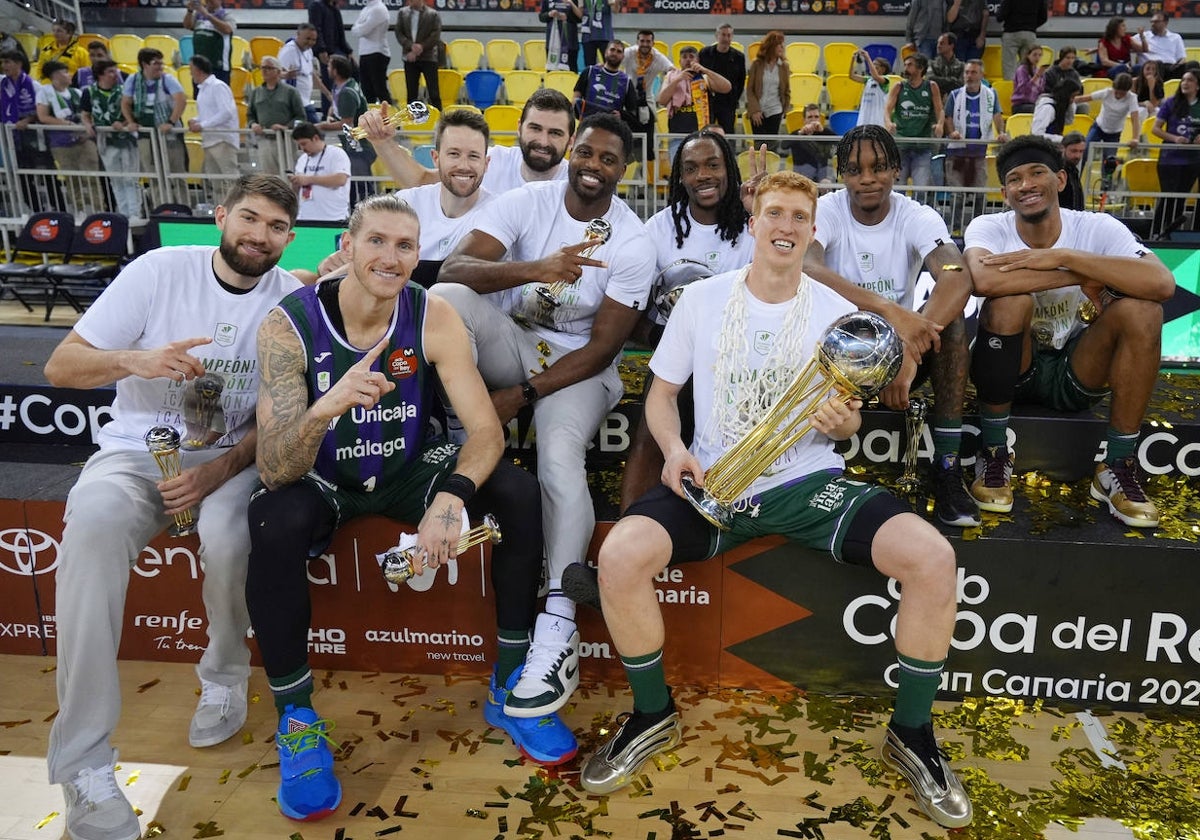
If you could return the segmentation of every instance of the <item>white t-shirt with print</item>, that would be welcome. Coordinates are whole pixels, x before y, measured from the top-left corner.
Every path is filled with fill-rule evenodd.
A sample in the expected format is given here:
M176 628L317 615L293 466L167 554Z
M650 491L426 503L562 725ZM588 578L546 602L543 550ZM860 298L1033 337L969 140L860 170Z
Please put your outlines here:
M605 296L636 310L646 309L654 273L655 250L639 216L615 195L604 218L612 226L611 238L590 255L606 263L608 268L584 267L579 280L567 286L559 298L561 305L556 308L545 306L536 290L544 284L533 282L505 290L498 298L498 305L516 319L526 321L539 336L568 349L578 349L588 342L594 318ZM564 204L567 182L559 181L528 185L489 204L478 220L475 228L497 239L506 248L506 259L519 262L538 260L566 246L584 242L588 220L579 221L568 215Z
M1120 99L1116 98L1115 91L1111 88L1094 91L1091 95L1092 101L1101 101L1101 109L1096 119L1096 123L1101 131L1110 134L1119 134L1123 129L1129 116L1133 114L1136 118L1139 108L1138 97L1130 91L1126 92L1124 97Z
M1081 250L1098 256L1142 257L1149 251L1138 243L1131 232L1117 219L1106 214L1060 209L1062 228L1059 238L1052 247ZM1087 325L1079 318L1079 307L1087 298L1078 285L1033 293L1035 298L1032 327L1034 339L1043 347L1063 348L1073 336L1082 331ZM1017 232L1015 211L978 216L969 224L964 236L965 250L975 248L997 255L1029 249Z
M489 192L481 188L475 205L460 217L450 218L444 214L441 204L441 183L421 186L398 191L396 195L409 203L417 213L420 220L420 260L443 261L464 236L476 227L476 222L481 212L495 197Z
M190 353L202 362L207 372L220 375L226 380L220 399L226 432L214 445L220 448L237 444L253 428L259 380L256 341L259 325L269 310L301 284L291 274L277 267L266 273L252 291L234 295L221 286L212 267L216 248L203 246L163 247L143 255L127 266L80 318L74 329L85 341L102 350L152 350L181 339L209 336L213 342L193 348ZM184 400L192 383L163 378L147 379L130 376L117 381L112 421L102 427L98 436L101 449L145 451L144 434L154 425L173 425L185 439Z
M499 146L493 145L488 152L489 165L481 185L495 196L538 181L525 181L521 171L523 157L519 146ZM564 159L559 164L551 181L566 181L568 165Z
M299 193L299 208L298 221L343 221L348 218L351 185L348 177L340 187L328 187L315 184L301 187ZM326 142L324 151L314 156L302 153L297 160L295 174L321 176L339 173L351 174L351 165L348 155L339 147Z
M914 309L915 281L921 270L924 258L940 244L952 241L943 218L934 210L894 191L890 196L890 209L886 219L875 225L864 225L854 219L850 207L848 190L842 189L820 196L817 206L817 227L814 239L825 248L825 263L832 270L861 287L875 292L910 309Z
M690 450L706 471L728 448L708 427L715 396L714 374L718 359L718 347L735 280L740 272L734 271L697 281L684 289L649 365L656 377L680 386L692 377L695 409L695 434ZM844 468L844 459L834 451L833 441L818 432L809 432L787 451L760 477L754 481L742 497L754 495L818 471ZM752 375L761 375L761 370L792 306L792 301L774 304L761 301L743 286L747 317L747 330L752 337L745 366ZM794 367L780 374L790 381L812 357L822 333L836 319L855 310L853 304L806 275L801 282L808 285L812 300L811 312L801 345L804 350L800 358L789 360Z

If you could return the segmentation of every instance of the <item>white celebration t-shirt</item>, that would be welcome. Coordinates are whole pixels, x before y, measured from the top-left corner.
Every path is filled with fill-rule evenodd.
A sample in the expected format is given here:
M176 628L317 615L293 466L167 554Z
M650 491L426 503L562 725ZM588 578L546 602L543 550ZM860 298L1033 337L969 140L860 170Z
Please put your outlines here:
M348 218L351 185L348 177L340 187L329 187L314 184L300 188L298 221L343 221ZM320 176L338 173L351 174L351 165L348 155L339 147L326 142L324 150L316 156L301 154L297 160L295 173Z
M420 220L420 256L421 260L443 261L465 235L475 228L480 212L495 198L489 191L480 188L476 202L470 210L456 218L448 218L442 210L441 201L442 184L438 183L401 190L395 194L409 203L417 213Z
M493 145L488 152L489 165L481 185L495 196L537 181L525 181L521 171L523 157L519 146L501 146ZM558 165L553 177L546 180L555 181L566 181L568 165L564 159Z

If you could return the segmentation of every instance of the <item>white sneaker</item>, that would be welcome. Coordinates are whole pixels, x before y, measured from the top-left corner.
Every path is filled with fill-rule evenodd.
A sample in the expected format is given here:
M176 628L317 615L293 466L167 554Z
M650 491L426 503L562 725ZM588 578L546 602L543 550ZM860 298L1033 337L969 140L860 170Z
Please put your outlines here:
M540 613L537 619L531 645L519 680L509 693L504 706L504 713L512 717L525 718L537 718L552 714L563 707L579 683L579 650L580 635L574 621L547 613Z
M226 686L201 679L202 690L200 699L189 728L189 745L199 748L217 745L236 735L247 721L247 688L244 682L235 686Z
M84 769L78 772L75 779L62 785L66 802L66 820L68 835L75 840L138 840L141 832L137 817L132 807L117 785L114 772L117 755L114 750L113 763L97 768Z

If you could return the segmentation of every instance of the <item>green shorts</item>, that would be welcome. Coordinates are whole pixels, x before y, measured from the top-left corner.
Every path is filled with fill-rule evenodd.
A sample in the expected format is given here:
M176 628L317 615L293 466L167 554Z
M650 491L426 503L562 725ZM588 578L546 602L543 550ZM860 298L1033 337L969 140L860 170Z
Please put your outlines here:
M1014 397L1015 403L1035 403L1058 411L1077 412L1090 408L1110 393L1109 389L1094 391L1080 384L1071 369L1070 361L1083 332L1068 341L1063 349L1035 349L1031 366L1019 379Z

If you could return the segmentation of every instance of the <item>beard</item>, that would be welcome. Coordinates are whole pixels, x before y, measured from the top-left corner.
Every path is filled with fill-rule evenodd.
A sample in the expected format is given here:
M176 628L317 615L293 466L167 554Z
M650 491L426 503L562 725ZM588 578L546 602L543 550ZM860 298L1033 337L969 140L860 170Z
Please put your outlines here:
M271 255L267 254L257 260L245 257L239 252L235 243L231 242L222 236L219 247L219 253L228 266L239 275L250 277L260 277L277 265L282 254Z
M532 146L522 144L520 148L525 165L532 171L541 173L550 171L556 167L563 159L563 155L549 147L538 147L545 150L550 154L546 162L538 159L532 159L530 153Z

